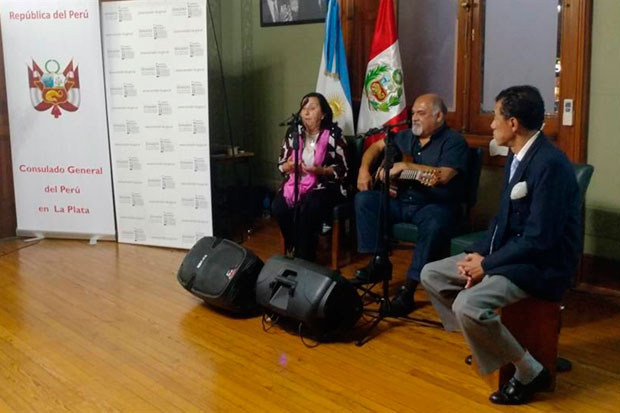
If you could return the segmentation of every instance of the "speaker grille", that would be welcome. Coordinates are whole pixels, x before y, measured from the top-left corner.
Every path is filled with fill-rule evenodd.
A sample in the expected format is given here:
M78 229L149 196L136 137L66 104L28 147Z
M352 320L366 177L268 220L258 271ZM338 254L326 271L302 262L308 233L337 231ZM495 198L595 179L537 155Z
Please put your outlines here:
M236 244L227 240L222 240L210 253L206 252L200 255L196 272L196 277L193 285L193 289L214 297L222 294L232 278L236 275L240 264L244 262L246 251Z
M184 288L191 289L193 283L197 273L197 269L201 260L206 259L206 256L210 255L214 246L217 241L217 239L213 237L203 237L194 245L185 257L178 271L177 278Z

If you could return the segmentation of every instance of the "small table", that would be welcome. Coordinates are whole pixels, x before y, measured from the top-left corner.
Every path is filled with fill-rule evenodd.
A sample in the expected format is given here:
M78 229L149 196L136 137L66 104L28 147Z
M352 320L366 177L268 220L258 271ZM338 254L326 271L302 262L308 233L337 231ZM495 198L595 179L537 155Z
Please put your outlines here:
M247 185L251 187L251 174L250 161L253 157L255 153L247 151L243 151L236 154L228 155L230 154L214 154L210 155L211 160L218 163L226 164L235 163L242 163L247 165ZM211 171L214 171L213 167Z
M243 234L251 229L252 193L251 188L252 182L251 160L255 153L243 151L236 154L212 154L210 158L212 162L211 169L211 174L214 223L214 232L218 231L215 235L230 238L236 241L243 241ZM247 175L240 173L237 165L243 165L247 170ZM241 237L237 232L235 227L241 227Z

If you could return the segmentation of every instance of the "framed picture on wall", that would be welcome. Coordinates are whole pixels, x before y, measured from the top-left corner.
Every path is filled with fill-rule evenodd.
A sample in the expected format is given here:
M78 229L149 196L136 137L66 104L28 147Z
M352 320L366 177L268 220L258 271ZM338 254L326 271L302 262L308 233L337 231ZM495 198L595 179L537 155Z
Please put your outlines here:
M261 0L261 26L272 26L309 23L321 22L325 21L327 5L327 0Z

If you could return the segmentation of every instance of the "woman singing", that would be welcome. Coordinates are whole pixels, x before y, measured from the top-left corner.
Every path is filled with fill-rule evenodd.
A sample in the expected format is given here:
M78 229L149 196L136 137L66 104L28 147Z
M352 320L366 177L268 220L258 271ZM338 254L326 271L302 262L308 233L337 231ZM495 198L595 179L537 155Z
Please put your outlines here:
M281 149L278 167L286 179L272 203L272 213L277 220L284 238L286 253L311 261L316 259L317 238L323 222L331 222L331 215L333 207L344 200L346 193L344 182L347 175L347 165L345 157L345 149L346 143L342 136L342 131L333 121L333 113L325 97L318 93L309 93L302 98L298 114L301 120L300 124L293 124L288 130ZM295 152L293 143L296 135L298 140L298 148L299 178L297 200L295 196ZM299 206L298 223L294 223L295 209Z

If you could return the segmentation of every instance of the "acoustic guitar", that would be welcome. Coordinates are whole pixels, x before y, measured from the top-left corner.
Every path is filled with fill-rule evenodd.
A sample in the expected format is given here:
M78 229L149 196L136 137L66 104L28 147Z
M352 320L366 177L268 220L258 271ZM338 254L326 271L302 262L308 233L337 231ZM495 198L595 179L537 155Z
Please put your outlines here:
M438 180L438 170L431 167L427 170L403 170L399 176L390 178L390 184L389 193L392 198L396 198L400 187L404 183L417 181L426 186L434 186ZM383 181L378 178L378 174L382 167L377 170L375 177L375 189L380 190L383 186ZM411 155L406 155L403 159L404 162L413 162Z

